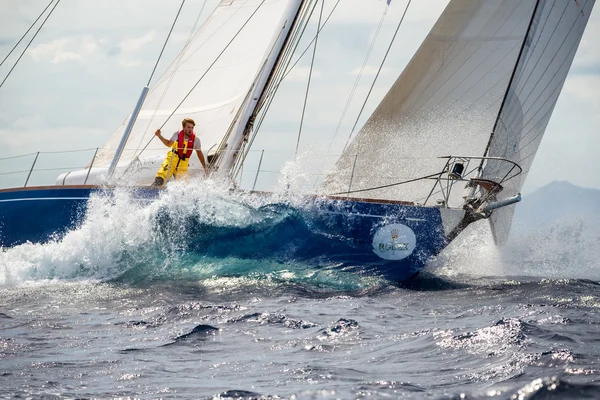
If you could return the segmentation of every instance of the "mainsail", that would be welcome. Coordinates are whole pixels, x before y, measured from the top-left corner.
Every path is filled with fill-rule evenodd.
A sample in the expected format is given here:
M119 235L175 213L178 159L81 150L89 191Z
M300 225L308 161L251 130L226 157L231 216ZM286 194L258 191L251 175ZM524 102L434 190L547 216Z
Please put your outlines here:
M289 22L290 9L297 13L299 0L223 0L182 51L150 89L119 161L121 172L134 161L140 160L139 169L164 157L166 148L156 140L152 141L156 129L162 126L163 136L168 137L174 132L181 129L181 119L190 117L196 121L195 131L199 135L205 155L216 148L234 121L275 42L281 34L281 27ZM128 121L129 116L99 152L94 162L94 168L102 170L110 165ZM194 157L190 161L191 170L199 161Z

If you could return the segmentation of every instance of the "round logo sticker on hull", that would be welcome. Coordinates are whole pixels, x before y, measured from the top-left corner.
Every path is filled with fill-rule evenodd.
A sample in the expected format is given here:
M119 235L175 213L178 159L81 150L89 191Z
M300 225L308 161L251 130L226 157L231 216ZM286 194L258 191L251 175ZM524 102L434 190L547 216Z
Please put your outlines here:
M388 260L400 260L409 256L414 250L416 246L416 237L411 228L403 224L389 224L378 229L373 238L373 252L383 259Z

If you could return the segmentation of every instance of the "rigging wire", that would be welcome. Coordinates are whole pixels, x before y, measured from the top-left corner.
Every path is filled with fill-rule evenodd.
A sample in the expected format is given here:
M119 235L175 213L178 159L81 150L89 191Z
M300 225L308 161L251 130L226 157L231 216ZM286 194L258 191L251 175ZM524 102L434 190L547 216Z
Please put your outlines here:
M326 154L330 152L333 144L338 134L346 114L348 110L365 69L383 24L385 18L390 6L386 6L382 15L374 36L368 49L357 77L339 120L334 133L327 146ZM324 156L321 160L321 164L318 170L323 170L326 158ZM316 186L319 176L317 174L312 186Z
M37 30L34 34L12 67L9 71L4 79L0 84L0 88L1 88L14 69L21 59L29 47L52 13L56 7L60 2L60 0L57 0L56 2Z
M529 93L539 92L537 99L530 103L527 98L521 102L524 104L529 103L532 105L528 109L523 111L523 115L527 115L540 96L547 90L550 83L555 81L556 74L558 73L568 58L568 55L563 61L560 66L543 90L539 91L533 90ZM539 135L543 134L543 131L538 133L531 141L524 145L522 144L524 140L536 127L540 123L548 116L551 111L551 108L543 115L533 127L522 135L519 142L522 150L524 149L537 139ZM542 108L552 97L561 84L559 84L553 91L552 93L535 114L531 116L529 120L523 122L523 130L530 124L532 120L539 112ZM531 76L541 58L538 58L533 67L527 68L529 70L529 74L526 79L521 76L518 79L528 83ZM566 10L568 6L565 6L560 14L560 17L553 30L550 35L551 39L556 31L556 30L565 15ZM535 49L540 41L540 37L544 35L547 24L542 29L542 33L539 34L535 44L531 45ZM534 155L537 148L535 148L526 156L521 156L522 161L527 159ZM559 52L566 39L571 34L576 20L569 30L569 32L559 47ZM546 54L546 50L550 42L546 42L541 51L542 54ZM505 76L507 80L510 74L510 73ZM576 51L575 47L571 52ZM556 1L551 5L554 6ZM554 58L558 52L552 57ZM536 87L537 83L533 86ZM478 99L474 102L477 103ZM497 112L500 113L501 109Z
M320 13L317 28L317 33L315 38L313 51L309 73L305 95L303 107L300 122L294 158L296 159L298 152L301 135L305 113L308 97L310 86L315 57L317 48L319 31L320 29L325 0L322 0Z
M24 154L14 156L4 157L0 158L0 162L5 160L21 158L37 154L52 154L73 153L95 150L99 148L86 148L84 149L67 150L55 151L42 151Z
M192 87L180 102L166 119L159 129L162 129L170 119L181 106L202 80L220 58L223 54L228 48L258 11L265 2L267 0L262 0L258 6L252 13L240 28L214 60L207 69L198 80ZM153 136L144 147L141 152L143 152L152 141L155 136Z
M305 15L302 17L303 21L298 25L297 33L301 31L300 35L296 34L297 38L295 45L290 45L293 50L289 53L289 57L284 67L280 69L283 72L278 79L273 80L274 84L270 85L271 89L264 97L266 99L256 108L260 115L254 125L254 129L253 134L250 138L248 144L247 149L241 158L243 163L248 154L256 137L256 133L260 128L265 118L279 88L285 78L303 57L316 39L317 35L322 31L339 4L341 0L337 0L330 12L314 36L293 64L290 66L294 54L298 46L310 19L319 0L316 0L312 6L312 8L306 19L308 10L304 11ZM307 8L311 7L308 4Z
M289 42L290 44L282 53L281 60L287 60L284 67L283 62L277 65L273 80L269 84L265 89L264 93L267 93L259 101L256 108L257 113L261 110L266 101L267 103L270 95L274 92L273 87L275 86L274 82L279 82L292 57L298 46L318 1L319 0L312 1L313 0L305 3L305 7L299 12L300 17L297 19L300 21L294 28ZM309 13L308 10L311 7L309 3L313 3Z
M281 63L278 67L276 78L273 81L265 91L266 94L257 107L257 112L263 109L265 102L267 105L267 109L268 109L273 99L272 95L277 91L279 83L283 80L285 71L290 62L296 50L312 16L318 2L318 0L311 0L303 11L300 22L294 32L290 46L286 50L284 59L287 60L285 64ZM308 10L310 7L310 13Z
M549 38L544 45L541 51L541 55L545 55L549 45L552 43L554 44L552 40L557 30L566 14L569 3L565 2L565 5L560 16L553 29L548 24L544 24L541 31L538 35L537 41L533 46L529 44L529 47L535 50L541 38L545 33L546 28L552 29ZM565 35L561 44L556 51L556 52L546 67L545 71L540 76L534 87L537 85L556 56L561 49L566 40L570 37L571 32L577 23L577 19L575 19L567 35ZM529 67L529 72L526 78L524 75L525 71L520 75L518 79L527 82L532 78L532 74L537 71L537 67L542 58L540 56L535 62L533 66ZM526 57L525 55L527 61L523 60L524 65L528 65L531 58L531 51L528 49ZM522 104L526 104L532 92L531 91L522 102ZM528 36L529 32L525 34ZM525 42L527 39L525 36Z
M31 153L14 156L0 158L0 162L1 161L12 159L15 159L30 156L38 154L37 152L33 152L35 153Z
M145 87L149 87L151 81L153 77L162 56L172 32L174 28L183 7L185 3L185 0L183 0L179 8L175 18L172 24L156 62ZM141 141L141 137L139 141L137 146L132 160L127 166L123 174L117 180L122 178L123 176L127 174L130 168L137 159L138 161L138 156L135 154L139 148ZM159 107L157 107L152 118L153 119ZM133 122L132 129L137 121L135 119ZM150 123L150 122L149 122L146 128L146 132L148 128ZM133 115L130 117L133 118Z
M260 92L256 103L248 120L244 129L244 137L242 142L236 153L243 153L241 158L236 156L233 165L229 167L231 177L235 179L243 168L243 164L240 160L245 158L249 149L248 142L248 138L254 131L255 121L259 108L264 104L265 98L265 94L272 85L278 78L281 72L281 66L290 55L291 44L298 38L299 26L304 24L308 2L302 0L300 6L295 15L291 23L290 28L285 36L282 46L278 52L273 66L270 71L265 84ZM240 109L234 120L217 148L217 154L225 149L234 125L239 117ZM256 83L256 78L255 80L243 103L248 99ZM276 41L277 42L281 34L288 23L286 20ZM269 54L266 58L270 58L275 48L274 46L269 50ZM299 25L296 21L300 21ZM219 162L218 159L215 164Z
M409 0L407 4L397 27L395 31L389 46L388 47L374 79L365 99L350 133L346 142L344 149L345 150L356 127L368 100L384 64L390 51L399 30L405 17L412 0Z
M51 0L44 10L42 12L30 26L27 30L22 36L19 40L5 57L0 64L1 67L4 63L21 42L29 32L35 25L37 22L50 6L54 1L55 0Z
M387 13L388 8L387 6L381 18L370 46L368 50L358 75L345 106L341 116L338 122L334 135L330 143L330 147L338 133L353 97L364 72L364 70L369 59L373 48L381 29L384 20Z
M548 107L547 111L539 118L538 118L536 123L521 136L519 143L522 151L538 139L544 132L544 130L539 131L530 141L523 145L522 143L526 137L528 137L534 131L537 126L547 118L549 118L553 110L553 107ZM566 79L565 75L555 86L550 95L538 108L538 109L527 121L523 120L523 130L532 123L533 119L539 114L552 98L556 99ZM531 104L528 109L524 111L523 115L527 115L533 106L544 92L549 88L550 83L555 81L556 76L563 68L565 62L573 57L573 53L578 49L574 47L563 60L559 68L536 98ZM536 146L526 156L522 156L521 159L524 160L534 156L537 150ZM581 35L582 31L578 34Z
M280 73L277 80L271 86L271 91L265 95L266 108L262 113L258 123L255 126L257 131L264 119L269 108L273 101L280 84L289 72L288 67L295 52L306 29L318 2L318 0L314 0L309 14L308 10L305 10L303 18L296 31L295 44L290 46L291 51L286 54L287 61L284 67L283 62L279 70ZM314 40L314 37L303 52L302 55L309 49ZM260 108L256 109L260 112L265 104L261 104ZM325 22L321 28L321 31L327 20ZM335 8L340 0L339 0L334 7ZM311 6L308 4L307 9ZM300 57L296 62L297 63L299 61Z
M167 44L178 18L186 0L182 0L182 2L177 13L169 32L164 43L150 76L146 85L147 86L149 86L153 76L156 70Z
M219 143L214 145L208 150L208 155L213 148L215 157L209 164L209 168L216 170L220 169L221 159L220 154L226 151L229 144L230 138L236 125L241 126L238 122L248 104L252 101L256 101L247 120L244 122L241 143L231 143L238 148L232 151L232 163L228 169L230 178L235 178L240 168L240 158L237 154L242 154L244 159L247 149L248 137L252 134L257 111L264 99L264 93L271 85L278 75L280 60L285 59L289 50L288 43L295 40L294 38L297 33L296 29L298 18L305 10L306 1L302 0L291 23L290 28L284 38L282 46L276 54L274 64L270 69L264 85L254 100L250 100L259 78L267 62L274 53L275 47L275 43L279 41L288 21L285 21L267 56L263 58L263 63L257 72L248 91L229 126L226 130L224 135Z
M298 63L309 49L316 37L316 34L300 55L292 65L288 69L288 67L291 62L291 57L286 66L286 70L282 77L277 85L274 85L273 89L264 97L268 97L275 93L282 82ZM333 13L340 2L340 0L338 0L334 6L325 20L317 34L322 30L327 23ZM296 47L299 45L299 41L296 45ZM296 48L293 49L295 53ZM301 35L303 34L304 30L303 30ZM307 27L305 25L304 29ZM314 5L313 8L314 11ZM312 16L312 10L311 13Z
M522 102L523 105L528 103L531 104L523 113L525 115L529 113L534 105L550 85L551 83L555 82L555 78L566 62L577 49L574 45L563 59L558 69L554 73L542 91L540 91L534 100L530 102L529 99L533 92L534 91L530 91ZM575 19L568 31L549 62L544 69L544 71L540 74L533 87L538 87L541 80L545 77L547 72L553 72L549 69L567 41L570 38L574 28L575 28L579 19ZM529 83L534 70L536 70L541 57L540 57L533 66L527 78L524 79L525 82ZM552 32L551 39L553 38L557 28L558 28L558 23ZM582 27L582 31L576 34L576 37L581 37L584 27ZM549 42L548 41L542 52L543 56L546 52L546 49ZM531 120L535 115L535 114L523 125L524 126L528 125ZM559 21L559 24L565 14L564 9ZM545 105L549 99L548 99L541 105Z

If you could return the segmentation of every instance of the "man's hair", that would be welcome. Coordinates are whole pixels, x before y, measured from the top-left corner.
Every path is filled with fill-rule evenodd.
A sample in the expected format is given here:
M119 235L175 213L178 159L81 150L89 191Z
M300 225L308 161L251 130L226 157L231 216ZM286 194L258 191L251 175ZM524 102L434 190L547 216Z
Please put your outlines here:
M186 124L189 123L191 123L195 128L195 123L193 119L189 118L184 118L186 119L183 119L182 123L182 127L185 128Z

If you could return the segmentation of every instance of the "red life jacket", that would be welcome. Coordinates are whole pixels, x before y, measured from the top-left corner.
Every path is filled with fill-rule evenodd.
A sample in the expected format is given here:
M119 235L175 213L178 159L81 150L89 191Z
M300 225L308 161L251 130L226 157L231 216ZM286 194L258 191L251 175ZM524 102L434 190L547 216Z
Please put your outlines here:
M185 144L184 132L185 131L181 130L178 135L177 146L177 153L180 159L184 160L188 158L192 155L195 138L195 134L193 133L189 136L187 144L187 151L184 155L184 142Z

